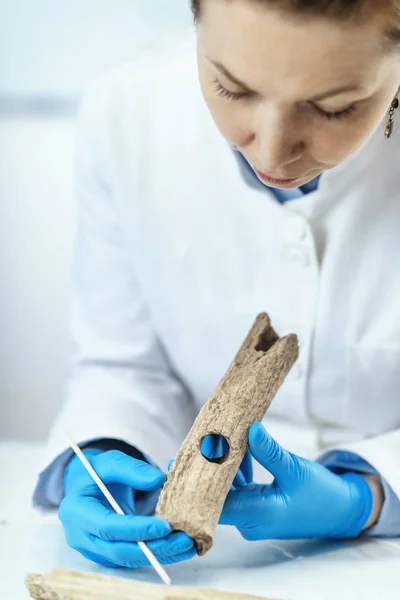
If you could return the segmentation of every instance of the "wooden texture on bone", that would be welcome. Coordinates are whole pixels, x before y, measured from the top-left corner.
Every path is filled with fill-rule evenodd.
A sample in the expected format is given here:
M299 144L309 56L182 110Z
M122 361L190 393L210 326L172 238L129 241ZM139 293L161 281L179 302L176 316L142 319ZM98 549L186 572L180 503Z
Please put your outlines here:
M298 357L298 337L293 334L280 338L273 329L267 314L261 313L258 317L218 386L200 412L179 451L169 473L156 508L156 515L168 521L174 530L184 531L195 540L198 554L203 555L211 548L217 524L227 495L248 447L248 431L253 423L262 420L279 388ZM229 444L229 451L221 460L212 462L203 456L200 449L203 439L212 434L223 436Z
M264 598L249 595L225 592L209 589L186 588L180 587L171 587L163 585L149 584L127 579L87 573L58 568L45 575L31 574L27 576L25 583L31 597L37 600L268 600Z

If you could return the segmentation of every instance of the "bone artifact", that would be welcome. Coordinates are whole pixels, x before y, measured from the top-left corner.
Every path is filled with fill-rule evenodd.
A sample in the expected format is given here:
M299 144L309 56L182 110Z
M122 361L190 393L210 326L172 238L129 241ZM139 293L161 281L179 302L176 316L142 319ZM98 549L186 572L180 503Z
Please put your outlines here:
M247 450L249 429L254 422L262 420L278 390L298 357L298 345L297 336L293 334L280 338L273 329L267 314L261 313L258 317L223 378L207 402L202 408L180 449L169 473L156 508L156 515L168 521L174 530L184 531L195 540L199 556L203 555L211 548L216 528L226 497ZM228 451L218 460L206 458L201 452L202 441L209 435L224 436Z

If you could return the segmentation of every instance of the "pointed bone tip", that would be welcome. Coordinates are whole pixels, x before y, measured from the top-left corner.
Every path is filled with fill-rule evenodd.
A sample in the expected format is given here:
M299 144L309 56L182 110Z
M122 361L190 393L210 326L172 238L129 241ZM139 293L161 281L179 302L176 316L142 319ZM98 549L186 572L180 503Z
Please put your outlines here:
M299 349L299 339L297 335L298 334L291 333L286 335L279 338L281 342L285 343L285 345L295 346Z
M295 355L296 359L299 357L300 349L298 336L295 334L289 334L285 336L284 336L279 340L286 350Z
M261 320L267 322L265 323L270 323L270 319L268 314L266 312L262 312L258 314L256 320Z
M284 339L289 340L298 344L298 335L294 333L290 333L282 337L281 339Z

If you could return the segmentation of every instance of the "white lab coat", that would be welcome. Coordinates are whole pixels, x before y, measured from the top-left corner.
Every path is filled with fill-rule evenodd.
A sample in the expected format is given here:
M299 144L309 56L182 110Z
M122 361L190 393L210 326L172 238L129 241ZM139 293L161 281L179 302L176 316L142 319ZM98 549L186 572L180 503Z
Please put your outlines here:
M323 174L317 191L281 206L270 191L253 189L244 182L232 150L218 132L201 95L197 77L194 36L190 33L175 44L149 51L110 70L91 85L85 95L78 127L77 179L78 223L72 311L73 332L79 351L71 372L65 405L54 426L44 461L45 465L67 447L60 428L66 425L76 439L118 438L136 446L165 470L197 413L219 381L259 312L267 311L278 334L298 333L301 357L274 400L265 423L274 432L274 423L295 423L299 438L277 439L294 450L302 432L314 436L316 452L340 445L359 454L381 473L400 496L400 120L390 141L384 139L384 120L362 149L340 166Z

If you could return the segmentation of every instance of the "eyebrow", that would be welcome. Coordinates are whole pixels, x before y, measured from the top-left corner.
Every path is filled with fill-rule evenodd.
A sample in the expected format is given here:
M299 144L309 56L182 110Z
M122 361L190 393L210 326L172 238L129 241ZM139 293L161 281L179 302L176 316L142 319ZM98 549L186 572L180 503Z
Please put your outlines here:
M361 89L359 86L352 84L340 87L329 90L310 99L310 101L318 101L341 94L347 92L360 91ZM218 62L207 58L207 60L211 63L221 72L236 85L240 87L244 88L251 92L255 93L248 85L241 81L232 74L225 66Z

